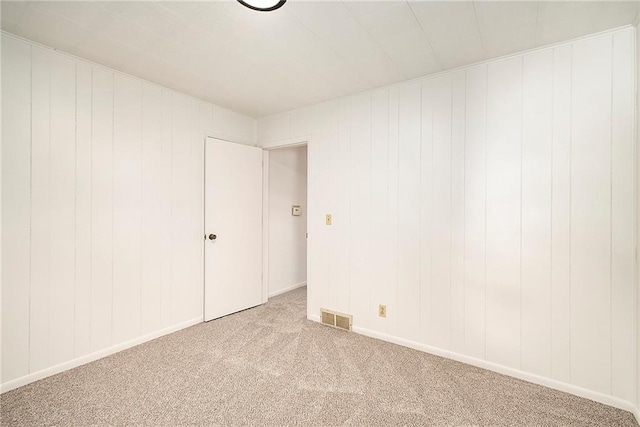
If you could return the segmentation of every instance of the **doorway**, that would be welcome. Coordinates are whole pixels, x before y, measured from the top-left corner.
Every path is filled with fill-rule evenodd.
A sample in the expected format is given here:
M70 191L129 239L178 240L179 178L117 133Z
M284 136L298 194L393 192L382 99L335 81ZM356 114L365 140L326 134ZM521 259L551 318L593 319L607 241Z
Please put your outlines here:
M268 151L268 167L265 171L266 191L265 203L266 217L266 244L265 274L267 291L269 298L306 286L307 278L307 144L273 149Z

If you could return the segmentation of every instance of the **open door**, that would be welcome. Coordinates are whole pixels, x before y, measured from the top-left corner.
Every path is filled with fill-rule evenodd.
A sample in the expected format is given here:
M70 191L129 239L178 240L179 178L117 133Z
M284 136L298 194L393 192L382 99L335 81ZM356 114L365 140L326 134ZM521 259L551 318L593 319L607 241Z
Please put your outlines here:
M205 294L204 320L207 321L262 304L262 149L224 141L208 137L206 141L205 172Z

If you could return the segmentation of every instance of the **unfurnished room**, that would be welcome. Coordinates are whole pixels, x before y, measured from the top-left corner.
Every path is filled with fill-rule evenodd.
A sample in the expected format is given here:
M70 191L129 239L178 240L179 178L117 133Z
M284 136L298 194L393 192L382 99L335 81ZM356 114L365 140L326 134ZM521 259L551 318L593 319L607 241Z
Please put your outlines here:
M0 426L640 426L640 202L640 1L400 0L0 1L1 139Z

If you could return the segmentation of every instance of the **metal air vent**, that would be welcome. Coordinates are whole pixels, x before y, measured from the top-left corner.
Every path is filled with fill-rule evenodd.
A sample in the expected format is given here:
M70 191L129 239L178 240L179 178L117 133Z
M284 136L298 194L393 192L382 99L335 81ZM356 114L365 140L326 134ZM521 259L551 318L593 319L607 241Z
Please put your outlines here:
M325 309L321 309L321 323L335 328L350 331L352 330L352 315L345 314Z

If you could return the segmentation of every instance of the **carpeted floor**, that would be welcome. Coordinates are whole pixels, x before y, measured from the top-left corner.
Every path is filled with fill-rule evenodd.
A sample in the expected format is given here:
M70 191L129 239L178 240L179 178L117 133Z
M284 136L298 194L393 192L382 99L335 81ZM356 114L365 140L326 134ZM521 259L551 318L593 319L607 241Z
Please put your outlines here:
M271 299L266 305L192 327L1 395L1 425L43 425L247 425L251 426L300 425L327 426L335 425L524 426L638 426L630 413L587 400L474 367L366 337L329 328L305 319L306 290L302 288Z

